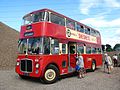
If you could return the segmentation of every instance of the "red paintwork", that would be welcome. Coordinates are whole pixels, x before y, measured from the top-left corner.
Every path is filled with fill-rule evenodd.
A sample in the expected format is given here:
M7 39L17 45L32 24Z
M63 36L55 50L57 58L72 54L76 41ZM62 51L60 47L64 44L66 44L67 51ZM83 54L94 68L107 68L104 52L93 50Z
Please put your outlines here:
M31 77L43 77L45 69L47 66L47 65L52 64L56 64L56 67L57 65L61 75L63 74L67 74L69 73L68 70L68 66L64 67L63 69L62 64L62 62L63 60L67 62L67 66L68 65L68 55L66 54L62 54L64 55L29 55L28 58L33 60L33 72L29 74ZM83 56L84 60L85 67L86 69L90 69L91 68L92 60L96 60L96 66L101 66L102 64L102 55L100 54L88 54L90 55L86 54L81 55ZM75 68L76 64L76 62L75 58L76 54L73 54L69 57L71 57L70 66L74 68ZM39 59L40 69L39 67L39 72L37 75L35 72L36 68L35 67L35 59ZM20 67L18 66L16 66L16 72L19 74L23 75L25 73L20 71ZM20 60L25 58L25 55L18 55L18 57ZM88 58L93 58L90 60L88 60Z
M60 74L67 73L68 73L68 67L67 66L63 68L62 66L62 62L63 60L67 62L67 64L65 65L68 65L68 61L67 61L68 59L66 54L61 54L63 55L29 55L28 58L33 60L33 72L29 74L31 77L42 77L44 73L44 71L47 65L52 64L56 64L57 65L59 70L60 70ZM36 70L35 65L35 59L38 59L39 61L40 66L39 70L39 74L36 74L35 71ZM16 66L16 72L19 74L23 75L24 73L20 71L20 67L18 66ZM20 60L25 58L25 55L18 55L18 57Z
M66 27L55 24L47 22L41 22L33 24L32 25L32 30L26 30L26 26L28 25L24 26L21 27L20 38L27 38L29 37L24 37L24 33L27 32L34 32L34 35L30 37L36 37L45 36L49 36L57 38L60 37L58 38L66 39L66 35L65 28Z
M102 55L100 54L83 54L84 61L85 67L85 68L90 69L91 68L92 60L95 60L96 62L96 66L101 66L102 64ZM91 58L91 60L88 60L88 58Z
M62 38L64 40L66 40L66 38L68 41L80 42L80 40L73 39L67 39L67 37L66 36L66 28L63 26L58 25L53 23L45 22L37 22L39 23L30 24L32 25L32 29L30 30L26 30L26 28L27 24L26 26L22 26L21 29L20 34L20 38L24 38L36 37L44 36L48 36L60 39L61 42ZM97 37L97 44L94 44L95 47L100 47L101 45L101 37ZM24 34L25 33L27 32L34 32L34 35L32 36L27 36L25 37ZM87 43L92 45L92 44L88 42L82 41L83 42Z
M66 36L66 27L58 25L53 23L47 22L39 22L31 24L32 25L32 29L30 30L26 30L26 26L28 25L21 26L20 36L20 40L22 38L27 38L36 37L44 36L53 37L59 39L60 42L64 43L68 43L69 41L74 42L82 42L84 41L81 41L73 39L68 39ZM47 66L48 65L52 63L56 65L57 66L59 70L61 75L63 74L67 74L69 73L68 70L68 54L63 54L59 55L28 55L27 59L28 58L33 60L33 72L29 74L32 77L43 77L45 69ZM101 66L102 64L102 55L100 54L83 54L83 55L85 66L86 69L91 67L92 60L96 60L96 66ZM83 42L86 43L87 43L88 46L101 47L101 37L97 37L97 44L93 44L88 42ZM76 64L76 62L75 58L76 54L72 54L74 55L70 55L71 60L70 61L70 66L74 68L75 68ZM37 74L34 72L36 71L35 64L35 59L38 59L39 61L40 66L39 71L39 73ZM20 71L20 67L18 66L16 66L16 72L19 74L23 75L24 73ZM27 36L25 37L24 34L25 33L27 32L34 32L34 35L32 36ZM26 58L25 55L20 55L19 53L17 60L19 59L20 60ZM63 68L62 66L62 62L65 61L67 62L66 67ZM43 11L45 10L53 12L54 11L52 11L47 9L43 9ZM34 11L36 12L31 12L34 13L39 11ZM87 58L92 58L91 60ZM59 14L55 12L54 12L54 13Z

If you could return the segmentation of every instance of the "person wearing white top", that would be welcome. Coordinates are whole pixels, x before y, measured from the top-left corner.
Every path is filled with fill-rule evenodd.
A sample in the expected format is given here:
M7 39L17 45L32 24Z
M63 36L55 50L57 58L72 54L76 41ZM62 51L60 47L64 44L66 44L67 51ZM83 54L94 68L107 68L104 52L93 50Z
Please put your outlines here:
M113 57L114 66L118 66L118 56L115 54Z
M105 54L105 60L108 70L108 74L110 74L112 69L112 60L110 56L107 55L109 54Z
M83 78L84 76L84 61L82 56L81 53L79 53L77 59L76 66L77 64L80 68L80 70L78 70L79 74L79 78Z

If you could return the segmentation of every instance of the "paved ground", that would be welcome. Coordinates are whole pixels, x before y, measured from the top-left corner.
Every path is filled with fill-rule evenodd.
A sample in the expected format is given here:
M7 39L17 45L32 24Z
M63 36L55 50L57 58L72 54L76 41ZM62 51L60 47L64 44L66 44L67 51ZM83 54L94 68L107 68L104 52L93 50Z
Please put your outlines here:
M120 90L120 67L116 68L115 67L113 71L112 74L110 74L104 73L102 68L100 69L98 69L94 72L89 72L87 73L85 78L81 79L78 79L77 76L70 77L64 78L61 80L53 84L47 85L43 84L38 80L33 79L25 80L21 79L14 71L15 70L0 70L0 90Z

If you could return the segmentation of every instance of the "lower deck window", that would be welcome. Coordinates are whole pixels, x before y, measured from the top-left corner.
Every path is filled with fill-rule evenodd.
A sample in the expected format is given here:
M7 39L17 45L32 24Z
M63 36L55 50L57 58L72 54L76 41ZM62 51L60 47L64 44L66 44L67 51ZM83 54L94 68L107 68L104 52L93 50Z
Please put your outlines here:
M91 54L91 47L87 47L86 49L86 53L89 54Z
M65 54L66 54L66 44L62 44L62 53Z
M96 48L92 48L92 53L97 53L97 49Z
M51 54L59 54L59 41L56 39L52 39L51 42Z
M80 53L84 53L84 47L82 46L78 46L77 48L77 52Z

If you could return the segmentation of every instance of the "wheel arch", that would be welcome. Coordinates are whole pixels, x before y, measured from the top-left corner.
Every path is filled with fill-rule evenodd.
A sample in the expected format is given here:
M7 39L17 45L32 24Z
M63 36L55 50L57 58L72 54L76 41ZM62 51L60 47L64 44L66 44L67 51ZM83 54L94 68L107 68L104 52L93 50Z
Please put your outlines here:
M59 71L59 75L60 73L60 69L58 65L54 62L49 63L47 64L42 72L42 77L43 77L46 70L48 66L52 65L56 66Z
M60 72L59 66L55 63L54 62L47 64L45 68L45 71L49 65L53 65L57 67Z

